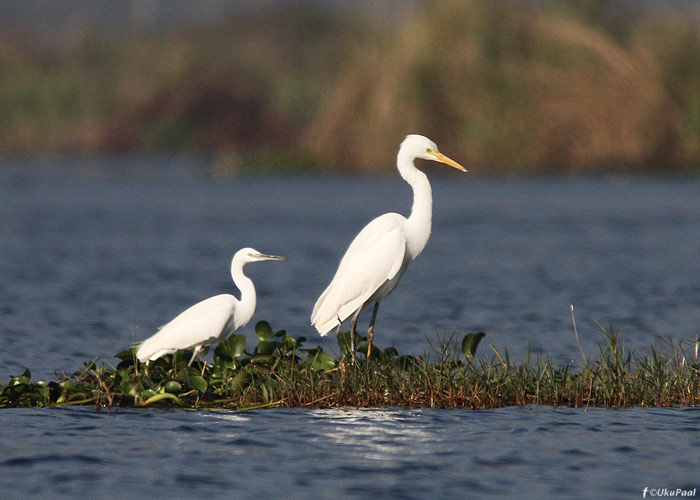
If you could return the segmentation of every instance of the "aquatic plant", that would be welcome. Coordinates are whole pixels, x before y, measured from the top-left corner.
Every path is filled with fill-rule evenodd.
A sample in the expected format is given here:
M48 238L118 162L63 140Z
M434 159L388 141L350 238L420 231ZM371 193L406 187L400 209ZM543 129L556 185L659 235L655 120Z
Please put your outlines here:
M699 338L693 342L661 340L645 356L625 350L622 336L612 327L605 329L599 355L579 364L561 366L543 355L531 360L529 349L524 363L513 363L507 354L490 343L491 358L475 356L483 332L465 335L459 344L452 335L431 343L431 351L423 357L398 353L393 347L373 349L371 359L366 359L367 339L356 335L357 359L352 365L349 332L338 334L339 354L331 355L320 347L304 348L305 337L292 338L283 330L274 332L267 322L261 321L254 327L258 339L252 352L247 352L245 335L233 335L215 348L213 363L198 361L187 367L190 354L181 352L165 356L146 365L138 362L132 348L115 355L121 361L115 366L93 359L72 375L58 374L55 381L32 382L29 369L0 386L0 407L43 407L79 405L142 407L162 407L244 409L268 407L371 406L407 406L487 408L529 404L580 407L592 405L614 407L641 406L697 406L700 402L700 367L698 357Z

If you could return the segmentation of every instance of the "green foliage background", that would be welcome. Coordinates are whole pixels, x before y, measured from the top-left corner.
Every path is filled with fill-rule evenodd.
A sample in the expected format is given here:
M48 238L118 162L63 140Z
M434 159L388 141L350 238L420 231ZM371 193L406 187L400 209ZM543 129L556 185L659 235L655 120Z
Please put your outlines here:
M396 148L406 133L422 133L436 140L443 150L474 171L585 171L607 169L699 170L700 162L700 26L696 15L669 8L630 7L612 0L588 0L524 2L512 0L446 0L426 3L380 22L359 12L325 9L302 2L225 19L212 26L103 34L87 29L69 42L49 44L7 33L0 34L0 154L163 152L209 152L221 168L296 168L313 166L360 169L393 169Z

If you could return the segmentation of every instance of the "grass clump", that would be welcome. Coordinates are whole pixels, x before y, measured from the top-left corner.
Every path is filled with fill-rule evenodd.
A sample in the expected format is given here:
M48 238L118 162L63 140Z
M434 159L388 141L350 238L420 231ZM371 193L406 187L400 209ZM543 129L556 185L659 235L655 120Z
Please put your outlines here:
M426 356L401 355L392 347L373 350L370 359L366 358L367 346L363 337L357 337L358 351L353 365L348 333L338 335L340 354L334 357L320 347L304 348L305 337L291 338L283 329L275 333L264 320L254 327L258 340L252 353L245 351L245 335L234 335L218 345L214 353L214 363L196 361L188 368L189 355L178 352L145 365L136 360L133 349L116 354L121 361L115 366L98 365L96 358L86 363L84 368L70 376L63 373L53 382L31 382L30 370L11 378L7 385L0 384L0 407L45 407L75 405L138 407L164 407L242 409L270 407L337 407L416 406L447 408L492 408L529 404L577 407L696 406L700 403L700 366L698 362L699 338L691 344L661 340L647 355L638 355L624 349L622 338L614 328L608 328L598 356L578 365L568 364L561 366L543 355L532 361L529 351L523 363L514 363L490 343L491 357L474 357L483 333L465 335L459 348L453 336L439 339Z

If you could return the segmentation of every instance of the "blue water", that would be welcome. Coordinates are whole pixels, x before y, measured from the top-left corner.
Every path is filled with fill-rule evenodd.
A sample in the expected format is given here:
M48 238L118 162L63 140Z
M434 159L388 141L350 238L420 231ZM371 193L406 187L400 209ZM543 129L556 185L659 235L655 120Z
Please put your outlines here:
M700 411L672 409L581 410L526 407L479 411L412 409L284 409L243 412L114 409L110 415L90 408L68 408L44 410L4 410L0 412L0 439L3 444L0 472L4 498L287 498L291 499L376 498L416 499L435 498L588 498L605 499L642 498L642 488L692 489L700 486Z
M133 498L138 497L280 497L331 497L432 498L495 497L640 498L643 487L678 488L698 486L700 413L693 409L568 410L547 408L515 408L487 411L404 409L348 410L271 410L241 413L114 409L111 414L90 409L0 410L2 498L51 497ZM308 326L310 312L352 237L376 215L389 211L409 212L411 190L394 174L352 177L307 175L216 178L200 160L159 158L52 158L0 163L0 379L30 368L35 379L52 379L54 371L72 373L97 354L109 362L113 354L146 337L186 307L208 296L233 290L228 268L232 254L243 245L290 258L285 262L251 264L246 269L259 290L255 320L263 319L332 352L337 347L333 336L321 340ZM429 354L436 337L485 330L481 353L490 356L489 342L521 359L528 345L562 363L582 359L573 334L569 305L573 302L584 351L592 357L598 351L601 327L612 323L623 333L626 346L643 354L659 337L692 343L700 329L700 178L613 177L492 178L469 174L438 175L429 171L434 193L433 233L427 248L379 310L375 342L416 354ZM252 324L242 331L253 342Z

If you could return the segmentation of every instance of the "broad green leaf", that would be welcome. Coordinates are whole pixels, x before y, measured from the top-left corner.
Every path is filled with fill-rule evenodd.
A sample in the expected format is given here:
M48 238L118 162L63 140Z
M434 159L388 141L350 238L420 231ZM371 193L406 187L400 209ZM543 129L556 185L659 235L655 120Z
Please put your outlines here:
M272 361L272 356L268 354L257 354L251 357L251 363L263 364L267 364L269 365Z
M199 392L202 393L206 392L207 387L207 383L205 379L198 375L187 375L184 380L188 385L194 388Z
M125 350L121 351L114 356L115 357L123 361L130 362L132 362L135 358L133 351L133 349L127 349L129 350Z
M151 389L144 389L140 394L141 399L146 400L150 399L151 398L157 394L156 392Z
M17 376L12 378L10 382L10 385L26 384L29 384L31 380L31 373L29 369L25 367L25 370L22 375Z
M128 380L124 380L119 384L117 388L119 392L130 394L133 390L136 385L137 385L136 382Z
M261 340L256 345L257 352L260 354L272 354L276 348L281 344L275 341Z
M393 347L387 347L383 352L383 353L387 358L391 358L395 357L399 355L399 352Z
M174 380L171 380L166 383L164 387L165 392L172 393L178 393L182 392L182 387L180 383Z
M471 333L464 336L461 347L463 354L472 360L475 354L480 341L485 336L485 332L480 332L476 333Z
M80 401L88 398L87 393L83 392L74 392L76 393L72 393L68 396L67 401Z
M214 356L225 359L234 359L243 354L245 350L246 340L246 336L241 334L237 335L232 335L223 341L219 343L215 350Z
M307 361L310 365L311 369L318 371L327 371L332 369L336 367L336 363L334 358L330 355L324 352L319 346L318 348L306 350L308 352Z
M233 377L229 383L229 388L237 392L241 392L250 385L252 381L252 377L246 370L241 370L237 375Z
M274 334L268 322L263 320L264 321L260 321L256 324L254 329L256 334L260 340L264 340L273 336Z

